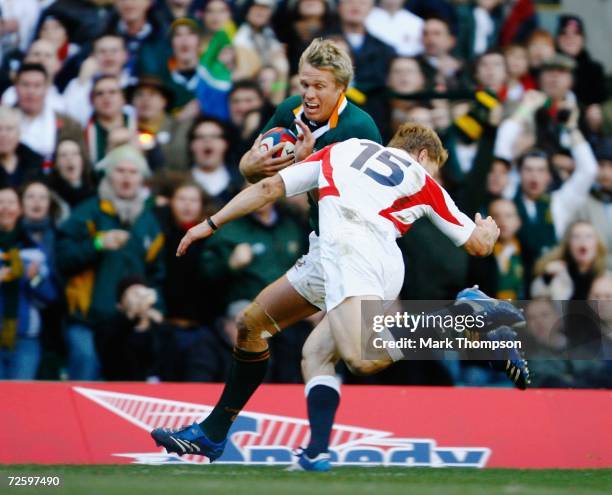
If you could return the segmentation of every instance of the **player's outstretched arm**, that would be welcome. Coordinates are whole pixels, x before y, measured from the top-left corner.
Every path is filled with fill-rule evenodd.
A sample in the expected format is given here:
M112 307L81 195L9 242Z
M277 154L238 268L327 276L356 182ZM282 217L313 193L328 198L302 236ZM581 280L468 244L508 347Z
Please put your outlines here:
M279 143L266 151L260 150L262 135L259 135L250 150L245 153L241 159L239 165L240 171L244 178L251 183L255 183L267 177L273 176L280 170L294 163L294 156L290 155L274 158L272 157L285 146L285 143Z
M268 204L276 201L285 195L285 187L283 179L278 175L265 179L243 190L225 205L221 210L210 217L212 224L218 228L227 223L247 215L259 209ZM185 235L178 246L176 255L181 256L185 253L190 245L197 240L206 238L212 235L214 231L208 219L191 228Z
M491 254L500 233L500 231L494 220L490 216L485 219L481 217L480 213L476 213L475 220L476 226L464 246L464 248L469 255L483 257Z

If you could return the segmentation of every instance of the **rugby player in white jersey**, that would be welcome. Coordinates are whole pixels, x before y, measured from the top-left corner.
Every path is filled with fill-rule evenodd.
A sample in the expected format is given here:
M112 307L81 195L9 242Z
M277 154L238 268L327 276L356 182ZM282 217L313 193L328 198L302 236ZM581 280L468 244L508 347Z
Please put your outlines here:
M395 240L405 233L416 220L425 216L456 244L472 255L483 256L490 254L500 231L492 218L482 219L477 213L475 223L458 209L448 194L431 176L446 161L447 154L435 132L424 126L405 123L386 147L369 140L352 139L327 146L300 163L282 170L275 176L265 179L241 192L216 214L189 230L179 245L177 255L183 255L192 242L212 235L217 228L285 196L291 196L318 189L321 263L324 271L326 316L309 336L304 353L311 356L304 365L304 381L324 384L335 379L335 364L341 358L353 373L363 375L377 373L398 359L386 354L375 360L363 359L361 303L365 300L380 301L381 314L383 301L394 300L399 294L404 278L403 258ZM178 442L189 447L189 452L218 457L225 446L210 442L195 425L175 432L162 429L154 430L153 435L158 444L166 446ZM320 451L320 455L302 455L302 468L316 470L329 470L329 454ZM519 311L504 308L496 314L501 318L498 325L523 320ZM490 317L496 318L495 306L486 304L475 311L488 311ZM331 432L335 407L325 426ZM515 367L522 373L521 363L513 363Z

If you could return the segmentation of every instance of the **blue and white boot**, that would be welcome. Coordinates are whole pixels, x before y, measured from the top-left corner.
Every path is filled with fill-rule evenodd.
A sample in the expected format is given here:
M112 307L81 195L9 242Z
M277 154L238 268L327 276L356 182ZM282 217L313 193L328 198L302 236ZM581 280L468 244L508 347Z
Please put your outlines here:
M304 449L299 449L295 454L296 458L293 464L286 469L288 471L302 471L323 472L327 472L331 470L330 453L321 453L312 459L307 456Z
M473 329L480 333L485 333L495 329L501 326L508 326L514 328L524 327L525 323L525 318L521 310L517 308L511 303L507 301L499 300L489 297L476 285L471 288L464 289L457 294L455 305L464 303L469 305L473 311L473 315L482 317L485 324L482 328Z

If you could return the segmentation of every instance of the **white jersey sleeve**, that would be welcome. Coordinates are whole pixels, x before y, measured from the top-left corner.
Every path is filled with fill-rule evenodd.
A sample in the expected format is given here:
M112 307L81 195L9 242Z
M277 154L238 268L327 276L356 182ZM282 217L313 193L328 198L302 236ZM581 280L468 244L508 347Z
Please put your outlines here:
M291 197L318 188L319 184L319 175L321 171L322 164L324 159L329 156L329 152L332 144L312 154L303 161L279 171L279 173L285 185L286 196Z
M432 180L438 191L430 190L431 201L430 204L431 208L426 209L427 215L431 222L457 246L465 244L471 235L475 227L475 223L458 208L448 193L442 187L438 185ZM435 189L430 185L430 189Z
M320 169L320 162L302 162L288 167L278 172L284 183L287 197L292 197L311 190L317 188Z

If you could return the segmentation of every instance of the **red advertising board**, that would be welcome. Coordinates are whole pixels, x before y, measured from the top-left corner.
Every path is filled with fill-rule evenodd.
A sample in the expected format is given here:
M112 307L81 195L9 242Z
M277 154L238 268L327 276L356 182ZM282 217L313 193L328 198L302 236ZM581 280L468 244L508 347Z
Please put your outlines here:
M526 392L503 389L420 387L347 387L342 388L342 399L331 441L333 460L340 464L367 465L535 468L585 468L612 467L612 391L531 390ZM168 455L150 439L148 431L157 426L175 427L200 420L207 415L221 391L221 384L191 384L0 382L0 463L83 464L102 464L190 462L207 463L202 457ZM216 462L285 464L291 461L291 450L307 442L309 433L303 387L294 385L268 385L260 388L234 426L224 455Z

